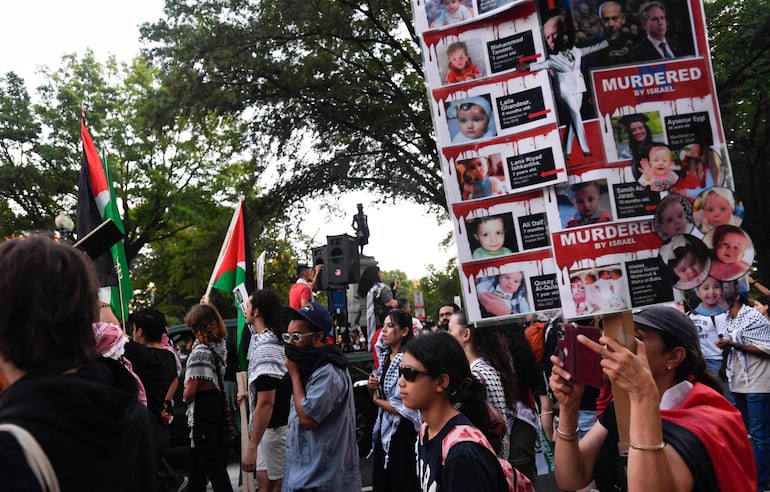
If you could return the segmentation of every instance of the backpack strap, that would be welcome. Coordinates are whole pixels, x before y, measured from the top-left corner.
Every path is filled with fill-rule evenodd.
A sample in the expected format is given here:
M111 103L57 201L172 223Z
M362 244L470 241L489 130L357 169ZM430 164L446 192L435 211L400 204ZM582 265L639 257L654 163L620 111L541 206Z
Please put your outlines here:
M47 456L34 437L25 429L17 425L9 423L4 423L0 425L0 432L6 432L13 436L17 441L23 452L28 465L37 480L40 487L43 492L60 492L58 480L55 472Z
M497 460L502 469L511 492L534 492L534 489L530 481L527 477L517 470L506 460L499 458L489 442L484 435L478 428L468 425L458 425L451 429L442 442L442 464L445 464L449 452L453 446L461 442L473 442L482 446L488 450ZM423 434L423 429L427 426L424 423L421 432L421 439Z
M449 431L442 443L442 464L445 464L449 450L455 445L461 442L474 442L488 449L493 455L497 456L488 440L478 428L468 425L457 425Z
M427 423L423 422L421 425L419 432L419 441L421 445L424 444L424 436L427 430Z

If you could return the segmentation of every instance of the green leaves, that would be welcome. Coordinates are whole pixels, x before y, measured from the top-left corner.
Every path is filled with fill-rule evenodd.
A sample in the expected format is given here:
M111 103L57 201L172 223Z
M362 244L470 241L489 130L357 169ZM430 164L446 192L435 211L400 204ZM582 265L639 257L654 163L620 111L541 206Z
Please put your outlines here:
M159 44L152 52L163 64L166 84L182 82L184 89L177 93L179 103L191 112L224 111L244 118L249 124L247 137L261 150L260 159L276 164L281 176L271 191L276 200L287 203L323 190L367 189L374 192L444 208L445 201L422 76L421 58L411 25L411 14L407 2L387 0L363 2L320 0L309 2L269 0L228 2L226 8L219 2L197 2L194 6L167 1L167 20L143 27L143 36Z

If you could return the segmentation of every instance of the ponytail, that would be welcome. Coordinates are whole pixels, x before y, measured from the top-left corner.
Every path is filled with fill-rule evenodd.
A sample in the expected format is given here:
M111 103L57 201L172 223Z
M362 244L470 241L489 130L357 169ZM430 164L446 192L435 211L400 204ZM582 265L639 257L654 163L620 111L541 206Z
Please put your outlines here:
M449 334L444 332L438 332L425 335L414 339L406 345L405 351L421 362L427 371L435 377L442 374L446 374L450 380L446 391L450 403L470 420L472 424L484 433L491 442L494 437L490 432L492 424L487 408L485 388L472 374L464 352L459 342Z

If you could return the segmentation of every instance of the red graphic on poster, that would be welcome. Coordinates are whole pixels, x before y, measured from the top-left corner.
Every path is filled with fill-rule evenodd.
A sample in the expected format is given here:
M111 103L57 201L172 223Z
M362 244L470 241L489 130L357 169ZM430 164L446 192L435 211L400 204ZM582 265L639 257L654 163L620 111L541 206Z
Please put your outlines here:
M570 229L553 234L553 246L557 267L571 269L581 262L595 262L602 257L614 255L626 255L629 259L640 253L647 254L651 251L656 251L662 243L661 238L654 231L652 221L641 221L643 222L610 223L575 229Z
M593 75L599 114L613 114L620 109L636 104L659 101L663 102L686 98L703 98L712 95L711 84L712 77L706 61L702 59L685 59L633 67L594 71Z

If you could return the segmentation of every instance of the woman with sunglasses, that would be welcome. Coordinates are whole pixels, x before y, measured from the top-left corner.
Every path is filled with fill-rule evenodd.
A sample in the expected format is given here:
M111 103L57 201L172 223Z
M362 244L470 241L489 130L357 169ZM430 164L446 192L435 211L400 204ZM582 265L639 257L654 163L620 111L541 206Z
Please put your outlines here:
M457 340L447 333L440 332L422 336L409 343L402 358L401 376L398 381L402 401L405 406L419 411L424 423L418 439L417 454L418 482L424 491L438 491L442 492L479 490L488 491L508 491L509 486L502 468L492 450L477 442L467 441L458 442L449 449L444 460L443 453L443 442L453 428L460 425L474 426L483 429L489 427L489 417L485 401L484 388L472 375L463 350Z
M415 461L414 448L420 421L418 411L405 407L400 396L398 381L405 346L413 337L411 316L402 310L391 310L384 320L383 328L379 339L384 347L381 351L379 368L369 376L368 387L378 411L373 431L373 486L375 491L385 491L410 492L418 490L417 477L415 473Z

